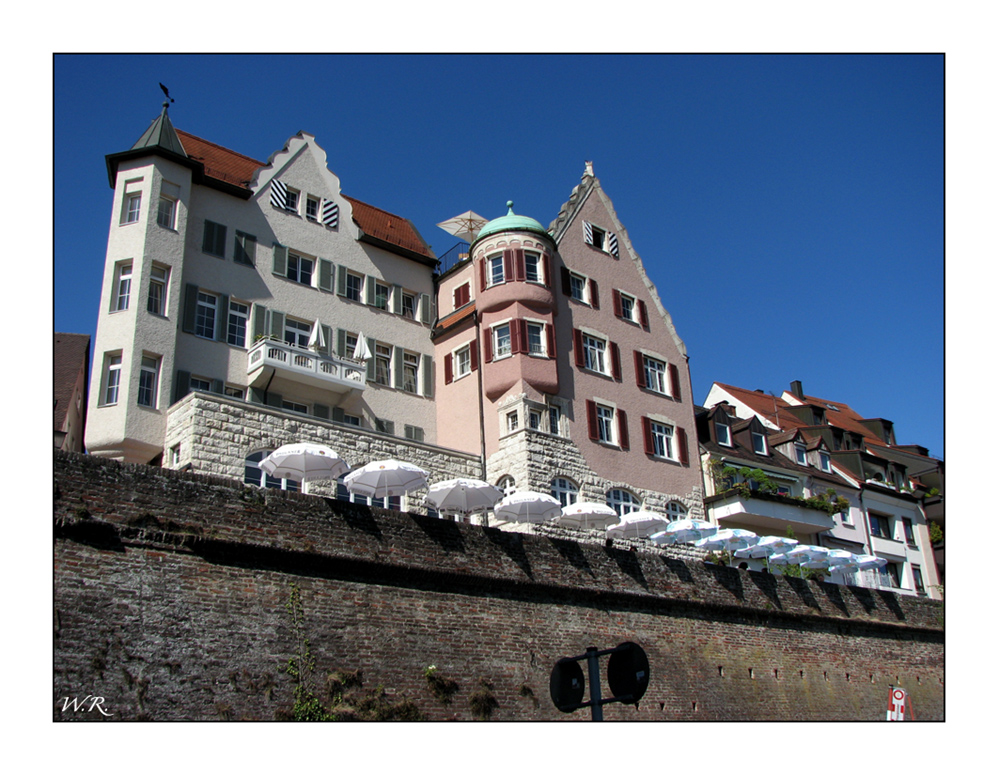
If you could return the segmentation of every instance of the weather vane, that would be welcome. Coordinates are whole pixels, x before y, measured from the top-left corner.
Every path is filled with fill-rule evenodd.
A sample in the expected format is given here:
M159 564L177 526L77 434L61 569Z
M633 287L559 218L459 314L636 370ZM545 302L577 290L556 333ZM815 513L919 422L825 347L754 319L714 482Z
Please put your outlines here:
M166 97L172 103L176 101L170 97L168 89L165 85L160 82L159 85Z

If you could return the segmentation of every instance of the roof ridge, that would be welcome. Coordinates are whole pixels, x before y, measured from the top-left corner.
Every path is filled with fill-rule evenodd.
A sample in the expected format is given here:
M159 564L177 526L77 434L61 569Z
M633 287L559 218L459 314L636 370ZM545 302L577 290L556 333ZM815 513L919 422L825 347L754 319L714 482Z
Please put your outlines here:
M261 162L257 159L214 142L180 129L175 129L176 132L194 139L206 144L227 152L238 156L248 161L254 162L260 166L265 166L265 162Z

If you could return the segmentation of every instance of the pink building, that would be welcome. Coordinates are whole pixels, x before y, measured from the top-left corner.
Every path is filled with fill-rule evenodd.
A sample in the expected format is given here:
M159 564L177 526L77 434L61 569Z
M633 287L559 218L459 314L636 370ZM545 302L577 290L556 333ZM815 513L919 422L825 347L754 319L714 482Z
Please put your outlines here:
M703 516L703 492L686 349L589 162L581 181L548 229L532 218L510 212L483 225L470 244L467 256L440 276L438 286L438 324L434 330L435 361L443 366L437 376L438 444L484 456L488 480L507 489L550 492L566 503L578 500L607 502L623 513L643 508L676 516Z

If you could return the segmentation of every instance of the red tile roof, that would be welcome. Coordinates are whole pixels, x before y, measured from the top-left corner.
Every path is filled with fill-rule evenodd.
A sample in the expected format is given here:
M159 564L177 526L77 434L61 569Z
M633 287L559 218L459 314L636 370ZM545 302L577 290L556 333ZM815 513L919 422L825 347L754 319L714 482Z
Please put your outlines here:
M454 326L465 319L473 315L476 309L474 300L461 308L447 315L438 322L437 330L442 331Z
M264 163L180 130L175 130L190 158L203 164L207 177L248 190L256 172ZM350 197L345 197L352 205L353 219L365 234L376 239L431 260L436 258L413 224L409 220Z
M73 399L73 393L81 369L87 369L90 338L89 335L65 333L55 333L53 354L54 430L63 430L67 412ZM87 390L86 381L83 390Z

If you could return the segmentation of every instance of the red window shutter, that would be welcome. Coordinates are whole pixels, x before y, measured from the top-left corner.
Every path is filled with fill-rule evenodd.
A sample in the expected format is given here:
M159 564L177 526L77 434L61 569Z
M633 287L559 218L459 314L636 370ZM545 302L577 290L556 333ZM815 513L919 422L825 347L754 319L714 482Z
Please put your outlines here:
M515 268L514 253L512 249L508 249L503 251L504 277L504 282L508 282L514 279Z
M599 296L597 284L593 279L589 279L590 303L593 309L599 309Z
M689 457L687 437L686 431L681 427L677 426L676 431L679 457L681 465L689 465Z
M520 319L514 319L510 321L511 343L511 351L513 354L524 353L528 352L527 341L527 328L524 321Z
M546 324L545 327L547 339L547 357L552 359L556 358L556 350L554 326L551 324Z
M610 342L610 350L612 377L617 381L622 381L622 372L619 346L614 342Z
M445 354L444 361L444 370L445 384L449 384L453 381L452 358L452 354Z
M598 440L599 436L597 422L596 404L591 400L587 400L586 403L589 439L594 440Z
M647 455L655 455L653 440L650 417L642 416L642 424L644 440L644 450Z
M681 400L680 391L680 385L678 369L675 364L669 364L668 371L669 371L670 389L672 397L676 400Z
M562 293L567 296L571 296L571 274L568 268L563 265L561 268L561 275Z
M573 329L573 337L575 361L576 366L580 368L585 368L585 361L583 349L582 332L578 329Z
M647 387L645 379L644 357L637 349L634 353L634 360L636 376L636 380L638 387L643 388Z
M469 348L470 352L470 369L473 371L478 368L478 349L477 342L473 340L470 344Z
M513 249L512 251L515 269L515 275L514 279L518 281L526 281L526 261L523 249Z
M622 316L622 312L621 297L620 292L616 289L612 289L612 296L614 315L619 318L623 317Z
M618 409L616 413L618 417L619 442L622 450L630 450L630 444L627 421L627 416L624 410Z
M491 327L486 327L483 331L483 354L484 360L487 364L493 360L492 343L492 331Z
M550 258L547 254L543 254L544 285L549 288L553 288L553 280L551 272L551 262Z
M647 307L644 301L638 300L639 311L641 324L644 330L649 331L650 327L648 312Z

